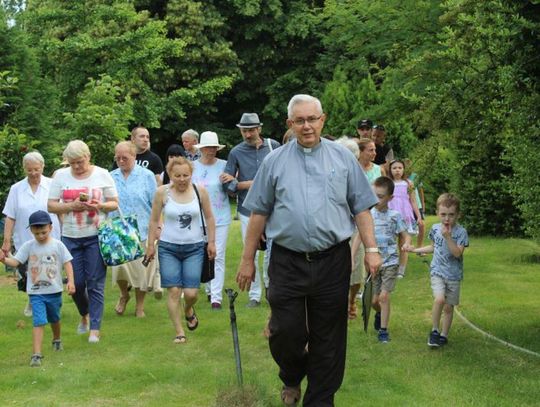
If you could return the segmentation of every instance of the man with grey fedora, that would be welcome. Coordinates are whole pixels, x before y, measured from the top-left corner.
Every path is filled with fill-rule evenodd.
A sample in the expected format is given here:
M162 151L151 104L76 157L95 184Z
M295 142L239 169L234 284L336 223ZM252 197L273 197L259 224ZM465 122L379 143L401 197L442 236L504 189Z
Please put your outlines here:
M261 137L262 124L257 113L244 113L237 125L244 140L234 147L229 154L226 166L221 178L225 190L230 194L238 195L238 211L241 224L242 238L244 242L247 225L251 212L243 207L244 200L252 184L256 174L265 157L274 149L280 146L278 142L269 138L265 139ZM262 293L262 287L259 270L257 265L254 281L249 291L249 298L248 307L256 307L260 305ZM265 265L268 265L269 251L265 252ZM268 280L265 266L265 282Z

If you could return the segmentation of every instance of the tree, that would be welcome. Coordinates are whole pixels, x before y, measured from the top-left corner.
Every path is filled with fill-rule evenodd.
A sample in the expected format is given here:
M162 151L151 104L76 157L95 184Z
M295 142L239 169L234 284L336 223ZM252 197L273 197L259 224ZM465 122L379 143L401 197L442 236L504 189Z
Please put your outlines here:
M123 93L123 89L118 82L107 75L102 75L98 80L90 79L84 90L79 96L79 104L74 113L65 113L65 120L67 127L67 139L81 139L87 143L93 156L93 162L107 169L112 164L115 144L125 139L128 135L127 128L133 120L133 103L130 98Z

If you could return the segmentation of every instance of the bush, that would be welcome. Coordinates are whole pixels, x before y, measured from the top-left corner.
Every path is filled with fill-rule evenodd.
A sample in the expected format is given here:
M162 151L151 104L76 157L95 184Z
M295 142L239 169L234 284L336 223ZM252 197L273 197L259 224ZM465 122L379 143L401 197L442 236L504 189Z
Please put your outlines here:
M5 125L0 131L0 203L3 209L10 187L24 177L24 171L22 165L22 157L32 149L33 143L29 141L25 135Z

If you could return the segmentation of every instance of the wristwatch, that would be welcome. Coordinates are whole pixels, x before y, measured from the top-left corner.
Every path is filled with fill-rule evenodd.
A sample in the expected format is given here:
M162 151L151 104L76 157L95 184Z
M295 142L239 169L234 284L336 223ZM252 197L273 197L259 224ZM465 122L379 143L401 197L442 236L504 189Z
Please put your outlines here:
M365 252L368 253L379 253L379 249L376 247L371 247L369 248L365 248Z

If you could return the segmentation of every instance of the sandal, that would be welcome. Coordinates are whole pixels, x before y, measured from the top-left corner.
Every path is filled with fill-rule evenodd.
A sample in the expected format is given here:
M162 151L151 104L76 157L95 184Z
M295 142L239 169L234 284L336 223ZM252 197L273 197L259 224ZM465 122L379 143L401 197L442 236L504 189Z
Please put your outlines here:
M173 343L177 344L181 344L186 343L187 339L185 335L178 335L174 338Z
M117 315L123 315L126 309L127 303L129 302L130 298L129 294L125 297L121 296L118 301L115 307L115 311Z
M186 321L188 322L187 327L190 331L194 331L198 327L199 323L199 321L196 315L194 307L193 306L191 307L193 312L191 316L185 316ZM189 325L194 321L195 319L195 324L193 325Z

